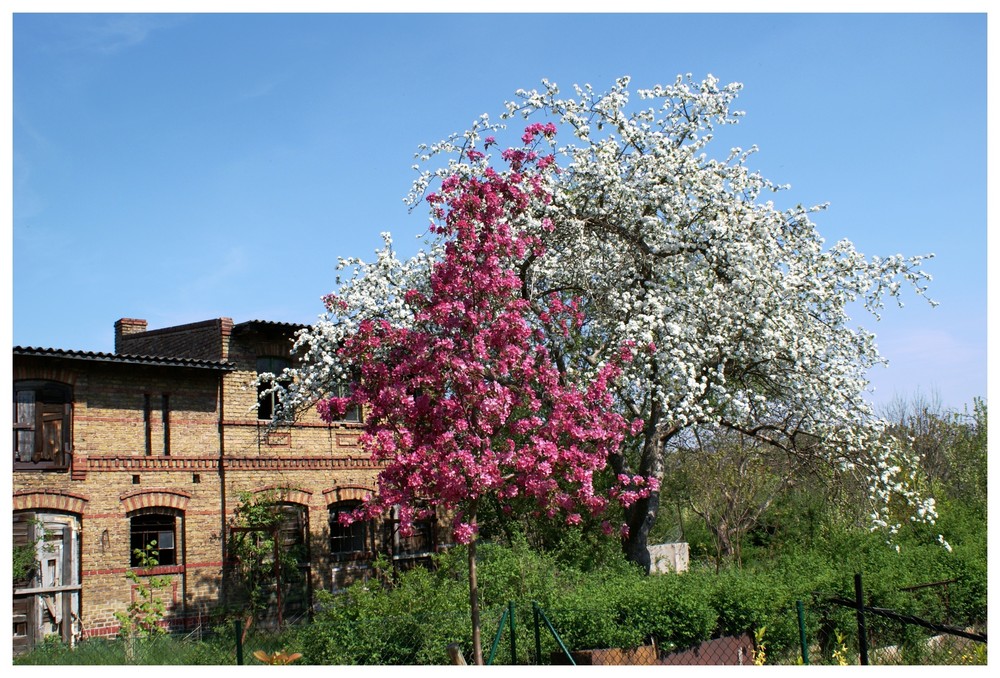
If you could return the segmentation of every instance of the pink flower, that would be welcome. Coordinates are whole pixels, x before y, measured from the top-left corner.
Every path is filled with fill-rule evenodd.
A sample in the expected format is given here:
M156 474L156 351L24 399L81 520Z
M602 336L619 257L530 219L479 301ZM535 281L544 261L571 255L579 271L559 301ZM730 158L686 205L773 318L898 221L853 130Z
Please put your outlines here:
M336 397L332 397L318 402L316 406L319 414L322 419L327 422L335 421L341 419L348 409L350 402L350 398Z
M456 542L460 544L469 544L473 539L477 530L471 525L467 523L461 522L453 525L453 537Z
M484 496L497 497L508 511L511 498L532 502L540 515L563 516L568 525L582 524L584 511L594 515L606 509L609 497L627 505L647 495L649 486L624 473L608 494L596 492L593 480L632 429L614 409L609 386L621 368L609 363L590 384L566 384L547 348L548 332L576 333L585 323L585 310L579 299L552 294L535 309L521 295L519 267L527 253L543 251L540 238L511 228L550 199L544 175L554 167L554 158L523 149L507 149L500 154L510 167L506 174L487 167L477 176L450 175L428 199L438 211L432 230L444 239L443 255L432 265L427 286L405 292L402 301L412 313L413 323L400 328L383 319L361 321L354 335L346 338L338 356L358 372L351 398L330 398L319 403L320 415L328 422L356 404L366 408L362 445L381 466L377 492L362 505L368 515L377 515L398 506L401 531L409 532L419 515L415 506L455 516L451 529L458 544L476 539L475 516L461 513ZM522 139L527 144L556 133L554 125L529 124ZM472 161L484 157L477 149L467 154ZM551 220L541 226L551 230Z

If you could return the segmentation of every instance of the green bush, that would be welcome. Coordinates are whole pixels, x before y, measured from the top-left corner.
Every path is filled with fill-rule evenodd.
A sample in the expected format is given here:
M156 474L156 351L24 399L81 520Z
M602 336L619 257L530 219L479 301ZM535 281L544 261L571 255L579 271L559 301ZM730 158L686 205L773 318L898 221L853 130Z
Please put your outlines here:
M434 664L447 662L446 646L453 642L469 643L468 587L453 578L420 567L401 574L394 586L384 588L375 581L357 583L340 595L318 594L321 609L313 623L300 630L297 639L304 664Z
M631 612L626 619L643 631L644 635L655 638L659 647L679 649L688 648L710 638L714 630L717 613L712 607L710 597L704 588L694 585L694 580L686 575L666 574L641 579L631 592L631 598L624 601Z
M546 612L565 644L572 650L623 647L634 647L644 644L647 634L628 617L631 590L637 585L638 575L627 574L603 578L598 583L593 576L578 576L572 586L566 588L553 600Z

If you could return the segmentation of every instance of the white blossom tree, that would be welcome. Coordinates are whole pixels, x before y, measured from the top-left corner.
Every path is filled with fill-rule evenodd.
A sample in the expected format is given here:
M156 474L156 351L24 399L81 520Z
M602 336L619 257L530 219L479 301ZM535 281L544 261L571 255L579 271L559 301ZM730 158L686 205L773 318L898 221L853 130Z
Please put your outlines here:
M505 151L503 171L518 172L518 152L529 160L550 153L559 170L548 174L550 201L539 201L517 226L538 238L545 247L527 254L519 266L523 296L536 304L536 321L565 380L589 380L625 345L635 346L635 354L615 386L622 415L643 419L644 427L612 460L615 472L662 478L666 454L695 427L729 429L789 452L810 455L868 482L872 527L895 530L903 516L934 520L933 500L917 492L914 460L893 439L866 399L867 370L883 362L871 332L853 323L849 311L862 308L876 321L887 300L899 300L905 284L922 297L930 277L921 269L926 256L865 257L846 239L828 247L809 216L826 206L778 209L768 197L782 189L748 168L754 150L731 149L719 160L707 154L714 126L734 124L743 114L731 109L741 85L721 86L711 75L698 84L688 74L670 85L635 91L641 105L633 106L627 76L602 95L585 85L565 99L555 84L544 81L542 90L518 91L497 124L484 115L467 131L419 151L420 175L407 199L415 208L434 183L448 176L482 176L494 159L476 149L484 136L505 134L504 119L518 117L553 124L559 133L525 136L522 148ZM301 333L298 344L304 362L284 399L286 413L330 394L333 383L351 380L337 360L337 345L366 317L409 323L401 298L407 288L425 289L430 263L439 257L442 243L433 241L414 260L399 262L387 238L374 263L343 260L354 276L338 283L341 306ZM649 569L646 539L658 513L659 494L654 492L629 507L623 544L627 557ZM578 300L583 327L570 333L551 326L541 302L554 295Z

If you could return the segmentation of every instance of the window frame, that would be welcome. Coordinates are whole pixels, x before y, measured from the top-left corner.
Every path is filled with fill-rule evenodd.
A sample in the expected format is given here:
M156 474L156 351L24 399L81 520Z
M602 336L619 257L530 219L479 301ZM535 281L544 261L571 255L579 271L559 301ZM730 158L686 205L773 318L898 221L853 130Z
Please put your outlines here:
M336 562L345 562L363 560L369 560L374 556L375 548L374 542L375 532L374 519L356 521L350 525L340 525L338 518L339 514L351 512L360 506L361 502L357 500L346 500L331 504L328 508L329 536L328 544L331 559ZM345 544L350 548L336 548L337 542ZM362 549L352 548L359 543L364 547ZM338 535L336 531L344 531Z
M14 470L69 470L72 460L72 430L74 403L72 385L51 380L28 379L15 381L13 385L13 430L12 461ZM25 433L30 433L31 459L22 460L24 443L28 438ZM31 399L21 398L25 394L31 394ZM53 445L58 438L58 446Z
M393 507L387 525L390 535L390 542L392 550L392 556L394 560L407 560L425 558L438 551L437 517L436 513L413 521L413 533L408 536L402 536L400 527L399 510L398 505Z
M263 374L273 374L275 378L266 384L262 383L258 384L257 405L257 420L262 421L271 421L279 405L276 394L272 392L265 395L264 392L276 383L287 388L291 384L290 380L279 378L282 372L291 366L291 360L287 357L272 355L261 355L256 358L255 368L258 378ZM265 362L269 363L266 368L261 365ZM281 364L280 368L276 369L276 364ZM262 416L264 412L268 416Z
M143 549L155 538L158 564L155 569L163 567L175 567L181 565L180 551L181 545L178 537L181 531L177 521L183 517L173 512L152 507L129 516L129 567L133 569L143 569L136 558L135 552L136 548ZM166 518L170 520L170 531L172 545L169 549L163 549L161 545L161 536L168 531L163 528L167 526ZM164 550L170 551L171 562L164 562L163 557ZM152 523L148 525L140 525L137 531L136 520ZM143 537L139 540L141 545L137 545L137 533ZM160 519L161 523L156 526L155 519Z
M354 405L347 410L344 414L336 420L337 422L354 423L362 423L361 410L358 405ZM350 397L353 391L352 385L346 382L339 382L333 385L333 397L344 398Z

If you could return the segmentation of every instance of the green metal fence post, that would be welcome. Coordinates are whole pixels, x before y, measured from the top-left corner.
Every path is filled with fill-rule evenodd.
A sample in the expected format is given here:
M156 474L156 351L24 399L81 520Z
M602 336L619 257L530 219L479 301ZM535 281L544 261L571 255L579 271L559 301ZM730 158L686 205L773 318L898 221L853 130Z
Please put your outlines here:
M239 619L234 620L234 625L236 648L236 659L237 665L244 665L242 630L242 625Z
M864 608L864 600L861 574L857 572L854 576L856 612L857 618L860 665L869 665L867 635Z
M545 623L548 629L571 665L575 666L576 663L571 654L563 642L561 638L551 622L537 603L533 601L533 605L538 614Z
M508 607L503 613L499 622L497 632L494 638L488 658L486 661L486 665L492 665L493 660L504 629L504 624L508 615L509 609Z
M515 621L515 607L513 601L509 601L508 607L509 609L510 644L511 654L511 663L515 665L517 664L516 642Z
M808 646L806 636L804 613L804 606L802 600L797 600L796 602L801 650L802 659L804 665L809 665Z
M535 652L535 665L541 665L541 653L540 630L540 622L539 611L537 603L532 603L534 626Z

